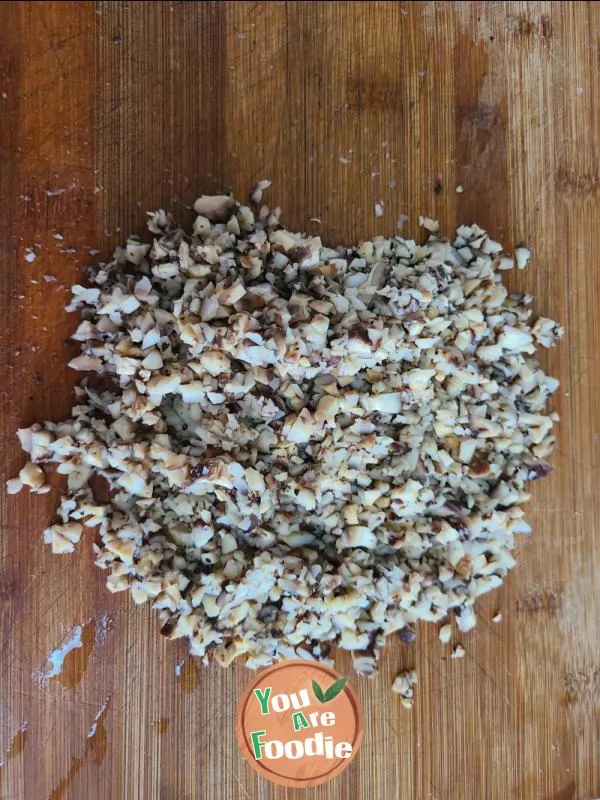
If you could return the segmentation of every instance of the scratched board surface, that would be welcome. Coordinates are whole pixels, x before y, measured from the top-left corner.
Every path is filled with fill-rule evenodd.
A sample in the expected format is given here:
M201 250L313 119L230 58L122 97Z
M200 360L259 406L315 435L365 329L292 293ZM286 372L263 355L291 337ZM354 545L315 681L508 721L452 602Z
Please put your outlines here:
M448 235L456 223L477 221L510 247L526 241L534 253L529 270L510 277L511 285L535 294L537 311L564 322L568 337L542 361L563 382L554 404L562 416L554 474L534 486L529 514L535 533L519 545L519 565L503 587L478 605L479 625L463 639L467 657L453 662L432 627L423 626L414 645L389 642L377 681L353 680L365 711L366 729L362 750L346 772L332 783L303 793L263 783L245 764L235 745L233 715L248 674L243 667L203 669L186 657L184 644L163 641L151 611L107 592L87 541L74 556L53 557L39 534L53 518L60 482L49 495L1 497L0 588L0 799L7 800L225 800L304 798L323 800L592 800L600 795L598 740L600 673L599 601L600 509L598 454L600 443L599 361L600 235L600 4L583 2L387 3L20 2L0 4L0 258L2 479L13 477L24 462L13 433L17 427L66 415L74 376L65 367L70 352L64 343L75 322L62 309L93 248L105 253L130 232L142 232L146 211L161 206L189 220L189 202L201 191L231 188L243 196L257 178L271 178L270 199L293 229L311 230L332 244L395 231L398 217L407 215L405 231L416 236L418 213L437 217ZM399 668L418 668L418 692L412 713L388 689ZM338 670L349 673L349 658L338 655ZM490 622L498 608L504 616L500 625Z

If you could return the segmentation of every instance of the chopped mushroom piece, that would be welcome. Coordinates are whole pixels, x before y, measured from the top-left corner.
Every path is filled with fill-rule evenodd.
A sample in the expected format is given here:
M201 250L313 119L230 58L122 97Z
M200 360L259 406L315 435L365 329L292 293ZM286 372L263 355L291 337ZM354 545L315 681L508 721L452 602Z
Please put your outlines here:
M70 553L74 552L75 546L79 541L84 527L79 523L71 522L62 525L58 524L53 525L44 532L44 541L51 544L53 553L58 554Z
M271 180L260 180L256 185L253 190L251 194L251 202L256 206L260 205L263 196L263 192L271 186Z
M132 236L111 261L89 270L90 286L73 285L69 310L83 314L72 338L81 350L69 366L83 372L70 418L17 431L29 461L6 491L49 492L44 473L53 464L66 483L55 521L43 534L54 553L72 553L84 529L98 528L91 545L110 592L129 590L135 603L153 605L166 638L186 638L192 655L226 666L240 656L250 668L260 668L281 659L312 658L330 662L333 645L349 650L357 672L374 677L387 635L413 642L418 620L440 624L439 639L450 641L452 615L460 632L474 628L476 598L499 586L515 562L516 540L531 530L524 518L528 482L549 474L556 416L547 409L558 382L540 369L536 349L555 345L564 331L552 319L531 317L531 296L507 290L501 279L514 260L478 225L460 226L452 242L440 237L436 221L420 217L428 241L421 245L398 235L330 249L317 237L285 230L278 210L262 204L269 181L260 181L246 206L227 195L199 197L192 231L184 231L163 209L149 215L151 246ZM416 674L409 669L393 681L405 707L411 706ZM516 267L527 266L529 250L516 248ZM107 485L106 500L93 495L99 479ZM452 657L465 655L458 645Z
M515 258L518 269L525 269L528 265L531 255L530 249L524 247L520 247L515 250Z
M6 490L7 494L11 495L16 494L20 492L24 485L20 479L17 478L13 479L9 479L6 483Z
M29 461L19 472L19 479L22 485L28 486L33 490L40 489L45 483L45 477L42 469L37 465ZM15 489L17 484L12 484Z
M194 202L194 209L197 214L217 223L221 222L225 222L229 219L236 207L236 201L231 197L227 195L222 195L212 196L202 195Z
M439 222L427 217L419 216L419 225L423 227L428 231L434 234L439 231Z
M452 626L449 624L445 624L440 628L439 633L439 638L442 643L447 643L450 641L452 634Z
M392 691L400 695L402 706L407 709L411 709L413 705L414 693L413 687L418 681L418 677L415 669L401 671L395 678L392 684Z
M472 607L470 606L464 606L456 616L457 626L461 632L467 632L476 626L476 617Z
M466 652L463 646L459 644L454 649L451 655L452 660L453 659L460 659L464 657Z

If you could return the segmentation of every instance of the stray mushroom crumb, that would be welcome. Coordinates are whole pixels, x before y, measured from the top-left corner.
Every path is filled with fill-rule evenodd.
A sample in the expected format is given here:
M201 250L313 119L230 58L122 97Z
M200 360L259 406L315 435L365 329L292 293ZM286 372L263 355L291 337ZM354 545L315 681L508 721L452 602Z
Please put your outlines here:
M529 249L524 247L518 247L515 251L515 258L518 269L525 269L528 265L531 255Z
M451 655L452 660L453 659L460 659L464 657L466 652L463 646L459 644L454 649Z
M440 628L439 633L439 638L442 643L447 643L450 641L452 633L452 628L451 624L445 624Z
M419 225L423 227L431 233L436 233L439 229L439 225L438 221L425 217L419 216Z
M187 640L192 655L226 666L239 657L252 669L297 656L330 662L333 645L350 651L356 671L375 676L384 639L395 632L405 642L414 641L416 622L441 623L440 640L449 641L451 615L462 633L475 627L475 599L499 586L514 564L517 536L531 532L524 515L528 482L549 474L556 416L547 406L559 383L540 368L538 350L556 345L563 329L549 318L532 319L531 296L509 290L501 280L513 262L479 225L460 226L451 242L438 234L438 222L420 217L427 237L423 244L397 236L332 248L313 235L288 231L262 197L270 182L260 181L246 205L227 195L199 197L192 231L182 229L163 209L148 215L152 244L131 236L109 261L89 270L87 285L74 285L68 310L81 314L72 337L80 352L68 365L82 374L69 420L32 425L17 432L29 462L7 485L7 493L50 491L44 475L53 463L66 480L55 520L43 537L57 554L73 553L81 540L88 542L112 592L129 591L135 603L156 608L163 636ZM409 708L416 675L411 671L393 682ZM514 256L518 268L529 258L529 251L519 247ZM107 494L95 493L100 478Z
M414 694L413 686L418 682L418 677L415 669L401 671L395 678L392 684L392 691L400 695L401 699L401 703L403 707L410 710L413 706Z
M502 619L502 612L498 610L492 618L492 622L496 623L500 623Z

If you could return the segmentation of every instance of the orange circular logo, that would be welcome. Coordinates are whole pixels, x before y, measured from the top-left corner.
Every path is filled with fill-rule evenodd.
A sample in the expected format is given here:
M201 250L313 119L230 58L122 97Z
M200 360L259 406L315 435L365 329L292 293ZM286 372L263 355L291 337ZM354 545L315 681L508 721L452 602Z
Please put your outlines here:
M364 726L362 711L356 694L345 678L330 667L314 661L290 660L270 667L257 674L251 681L240 701L237 716L236 736L243 755L255 770L275 783L290 787L313 787L330 780L345 770L356 754L363 738Z

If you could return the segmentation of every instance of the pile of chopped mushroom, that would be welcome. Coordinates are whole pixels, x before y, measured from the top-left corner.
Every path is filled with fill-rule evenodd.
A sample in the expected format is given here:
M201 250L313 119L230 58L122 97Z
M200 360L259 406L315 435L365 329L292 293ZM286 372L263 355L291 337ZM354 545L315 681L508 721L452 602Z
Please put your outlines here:
M192 233L186 233L162 209L149 217L152 246L132 237L111 261L90 271L91 287L74 286L70 311L81 310L82 320L73 337L82 351L69 365L84 372L70 420L19 430L19 438L31 461L7 487L13 494L26 484L34 494L49 490L42 468L54 461L68 482L58 510L59 521L43 534L55 553L71 553L86 529L99 528L94 548L111 592L130 590L135 603L151 602L159 611L164 636L188 639L192 654L227 666L239 655L254 669L293 656L329 660L332 644L351 651L357 671L374 675L385 636L411 629L416 620L436 622L454 613L461 632L475 626L475 598L499 586L514 560L515 535L531 530L524 520L527 481L548 474L555 416L544 411L559 382L543 373L536 359L536 346L551 347L563 332L554 321L541 317L531 326L531 296L509 293L500 276L515 263L478 225L460 227L453 243L437 237L437 223L422 220L430 238L422 245L395 236L331 250L317 237L288 232L279 222L279 212L260 205L265 181L254 190L252 208L225 196L199 198ZM101 502L89 482L99 476L108 484L108 502ZM520 247L516 265L525 267L530 253Z

